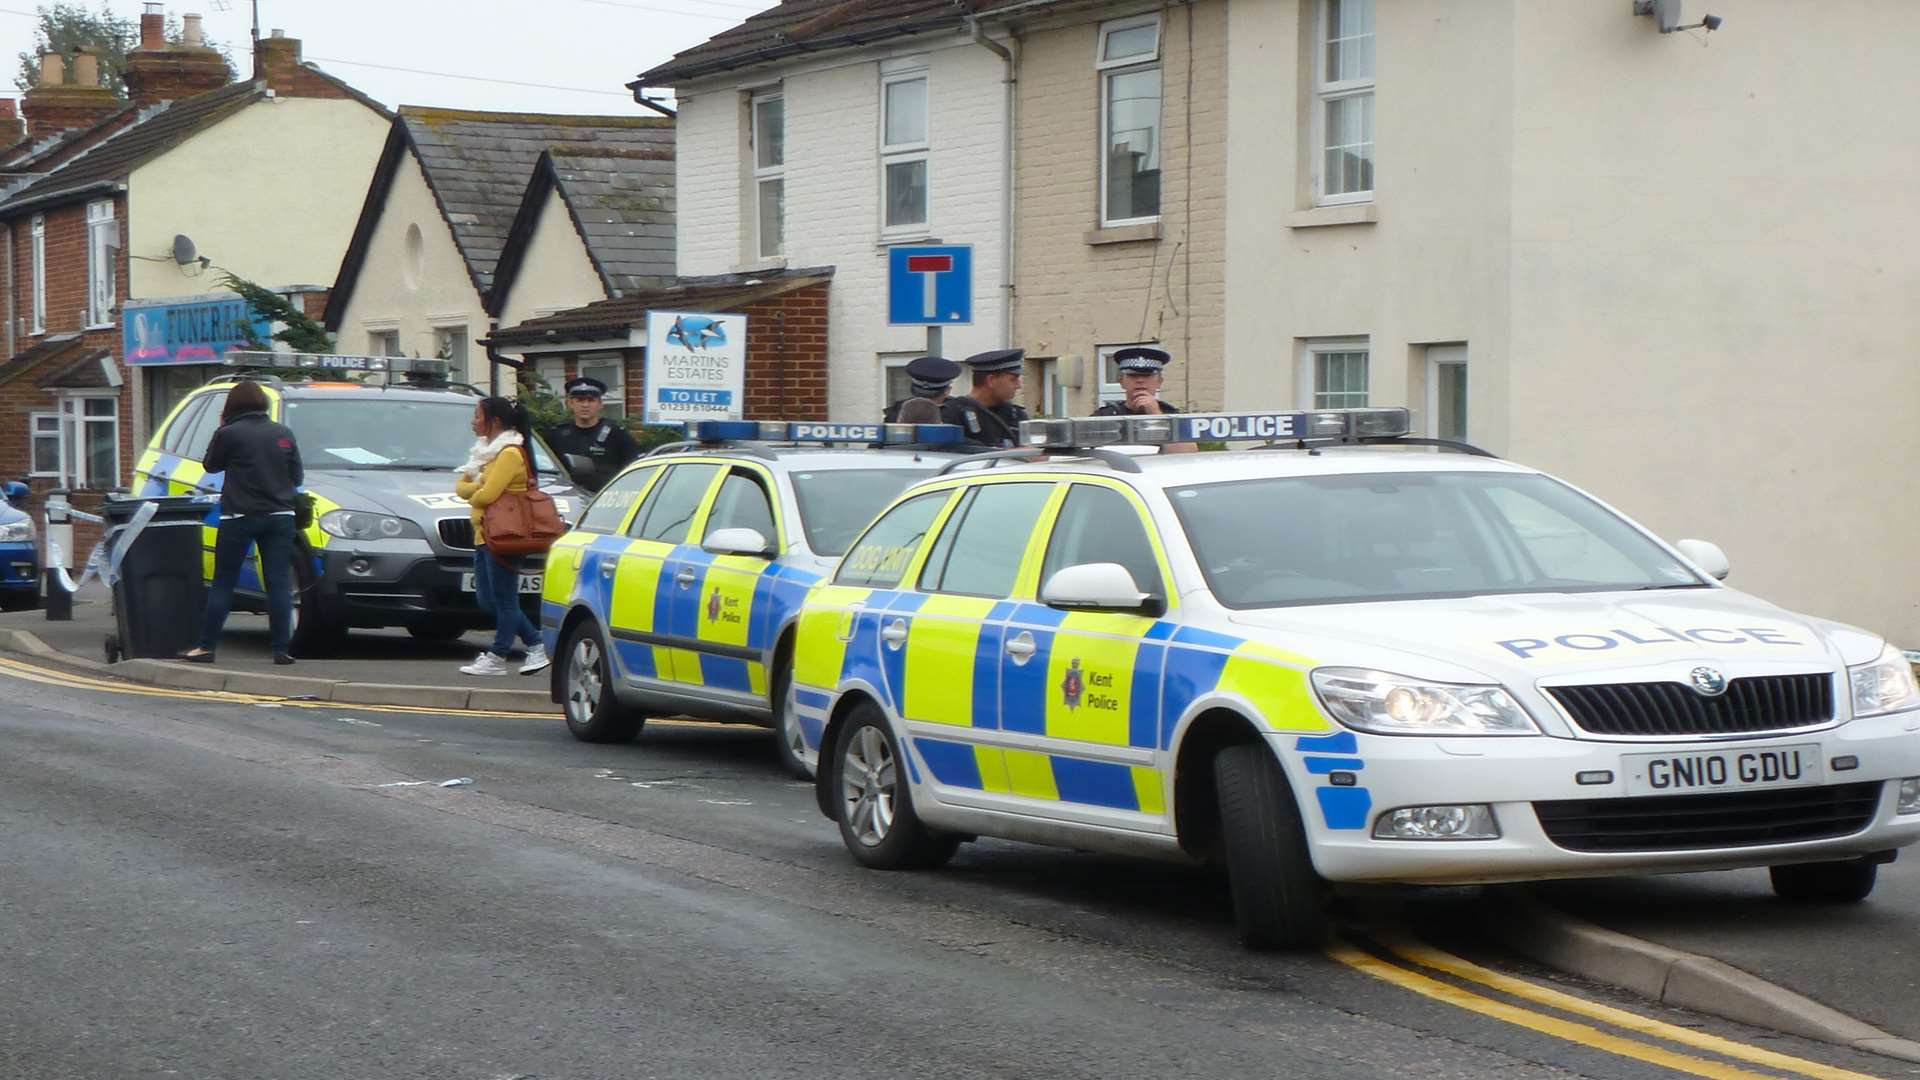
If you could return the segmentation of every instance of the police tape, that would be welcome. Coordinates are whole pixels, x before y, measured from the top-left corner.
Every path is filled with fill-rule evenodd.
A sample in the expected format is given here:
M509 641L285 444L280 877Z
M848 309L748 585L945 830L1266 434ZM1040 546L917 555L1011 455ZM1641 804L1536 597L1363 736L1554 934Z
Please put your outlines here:
M95 545L89 555L81 577L76 583L66 568L65 553L57 541L52 538L50 526L46 531L47 543L46 566L54 573L55 582L68 593L76 593L96 576L111 588L119 581L121 566L128 550L156 515L158 508L157 503L145 502L137 509L129 520L108 530ZM69 508L68 513L71 518L92 523L105 524L104 517Z

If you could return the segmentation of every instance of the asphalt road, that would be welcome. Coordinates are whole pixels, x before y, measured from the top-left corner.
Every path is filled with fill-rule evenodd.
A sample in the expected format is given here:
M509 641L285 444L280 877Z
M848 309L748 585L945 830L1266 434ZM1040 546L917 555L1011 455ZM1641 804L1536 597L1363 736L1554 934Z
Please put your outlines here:
M1919 1068L1702 1019L1534 975L1534 983L1675 1024L1678 1034L1716 1033L1756 1052L1797 1055L1801 1067L1760 1068L1652 1037L1601 1036L1601 1025L1396 961L1388 946L1398 926L1358 925L1340 954L1250 955L1232 942L1223 883L1209 873L1001 843L970 844L946 871L882 875L853 867L806 788L781 776L760 731L655 725L632 747L576 744L557 721L213 702L156 690L114 692L54 685L11 665L0 678L0 1078L510 1078L914 1076L965 1077L1591 1077L1840 1075L1812 1061L1875 1075L1920 1075Z

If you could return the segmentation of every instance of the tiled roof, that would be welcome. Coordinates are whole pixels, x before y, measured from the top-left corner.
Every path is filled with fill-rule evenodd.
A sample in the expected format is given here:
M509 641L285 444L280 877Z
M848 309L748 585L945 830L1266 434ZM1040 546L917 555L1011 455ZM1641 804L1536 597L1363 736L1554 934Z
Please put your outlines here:
M645 86L668 86L703 75L811 52L853 46L899 36L958 26L970 17L1043 6L1030 0L785 0L777 6L756 15L642 74L636 82Z
M570 145L551 147L536 164L496 268L492 289L486 299L486 311L497 316L504 309L538 226L572 228L581 239L607 294L616 297L636 289L664 285L673 277L676 264L673 129L655 128L656 145L643 149L607 149ZM567 221L546 222L545 208L556 191L566 208Z
M91 349L71 350L61 356L59 365L36 382L41 389L109 389L115 386L107 376L105 363L112 356L109 349L96 347Z
M552 146L567 146L588 154L615 152L656 152L672 143L672 120L655 116L578 116L477 112L401 106L399 120L446 218L477 290L484 295L490 289L497 264L523 200L535 162Z
M648 310L728 311L753 304L785 293L832 281L833 271L830 267L680 279L669 287L644 289L498 330L491 337L492 345L517 351L537 351L538 344L624 335L630 330L645 328Z
M70 362L86 350L81 332L49 334L23 351L0 363L0 384L9 381L50 361Z

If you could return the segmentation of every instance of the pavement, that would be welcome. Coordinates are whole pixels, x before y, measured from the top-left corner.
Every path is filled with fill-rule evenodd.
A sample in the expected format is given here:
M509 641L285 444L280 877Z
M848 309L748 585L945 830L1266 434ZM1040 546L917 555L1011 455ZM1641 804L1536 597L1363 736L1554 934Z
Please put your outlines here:
M1866 902L1855 905L1807 905L1784 903L1773 896L1765 870L1552 883L1531 890L1543 903L1584 920L1662 946L1714 958L1905 1039L1920 1041L1920 890L1920 855L1909 848L1896 863L1881 867L1877 889Z
M403 629L355 630L337 656L324 659L301 658L294 666L273 665L266 616L235 612L230 618L214 665L167 663L150 659L111 665L118 677L179 687L287 696L313 696L345 702L556 713L559 707L549 699L547 675L472 677L458 671L488 645L491 631L475 631L451 642L418 641ZM27 631L60 657L105 664L104 641L117 632L109 591L96 581L76 595L72 621L48 622L43 611L0 613L0 647L7 647L7 631ZM28 645L13 651L41 652Z
M1673 1009L1488 957L1434 949L1389 916L1359 910L1325 953L1249 954L1234 942L1224 879L1209 871L994 841L971 843L941 872L875 873L854 865L805 786L784 777L756 730L651 721L633 745L581 745L554 719L314 703L215 699L0 660L0 835L1 1075L63 1080L112 1076L505 1078L923 1076L949 1078L1422 1077L1428 1080L1802 1076L1834 1080L1913 1074L1900 1063ZM1478 905L1474 890L1420 892L1412 905L1442 916Z

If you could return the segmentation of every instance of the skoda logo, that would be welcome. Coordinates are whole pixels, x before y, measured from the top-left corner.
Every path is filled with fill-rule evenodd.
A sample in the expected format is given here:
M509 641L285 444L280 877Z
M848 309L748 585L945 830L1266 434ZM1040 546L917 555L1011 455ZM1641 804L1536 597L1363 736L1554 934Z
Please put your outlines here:
M1716 669L1702 666L1694 668L1689 675L1690 682L1695 691L1703 696L1712 697L1723 694L1727 686L1727 680L1723 673Z

